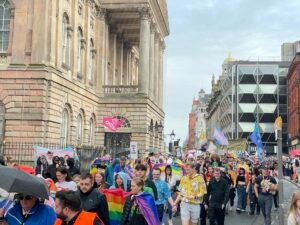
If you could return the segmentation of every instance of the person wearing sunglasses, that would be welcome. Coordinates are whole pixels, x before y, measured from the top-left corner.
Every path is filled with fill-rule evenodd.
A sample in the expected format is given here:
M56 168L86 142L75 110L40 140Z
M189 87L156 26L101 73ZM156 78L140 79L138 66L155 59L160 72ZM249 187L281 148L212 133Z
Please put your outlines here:
M37 197L29 195L21 194L16 194L15 198L17 202L8 212L4 218L4 210L0 208L0 225L18 225L22 224L31 225L53 225L57 217L54 209L42 203Z

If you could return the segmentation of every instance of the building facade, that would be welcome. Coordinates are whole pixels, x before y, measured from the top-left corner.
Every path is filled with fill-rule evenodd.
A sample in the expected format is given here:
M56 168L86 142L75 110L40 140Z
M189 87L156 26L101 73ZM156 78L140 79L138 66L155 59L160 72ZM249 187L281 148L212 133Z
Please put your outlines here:
M300 145L300 90L300 85L299 87L300 81L300 53L297 53L289 69L288 76L287 75L288 91L288 126L289 148L291 149L299 149Z
M198 98L193 100L192 107L192 109L189 115L189 129L188 144L188 148L189 150L194 149L201 149L201 148L205 143L206 145L206 118L205 120L206 114L206 108L209 96L209 95L204 93L206 92L202 89L198 92Z
M287 153L287 87L286 78L288 69L290 62L261 61L233 61L229 63L227 76L223 76L221 87L220 111L222 112L220 116L220 125L222 130L229 140L240 139L249 139L249 148L252 152L256 151L255 146L250 142L249 135L253 132L255 123L259 123L264 148L267 153L276 153L276 147L277 143L275 139L274 128L275 119L280 115L283 120L283 151Z
M89 145L106 146L107 150L111 152L121 151L129 147L130 142L137 142L139 151L145 151L151 148L163 149L163 134L162 129L164 121L163 101L164 61L165 38L169 33L167 6L165 0L67 0L51 1L29 0L0 0L0 10L4 13L1 18L0 55L0 140L10 142L55 143L79 145ZM115 133L109 131L102 125L101 121L104 116L114 116L124 121L120 130Z

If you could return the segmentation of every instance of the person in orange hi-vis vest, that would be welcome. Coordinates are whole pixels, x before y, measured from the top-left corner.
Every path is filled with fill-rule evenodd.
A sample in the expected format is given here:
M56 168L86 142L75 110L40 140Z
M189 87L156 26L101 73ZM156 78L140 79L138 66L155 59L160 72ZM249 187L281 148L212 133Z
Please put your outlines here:
M55 210L58 218L56 220L54 225L104 225L104 224L98 217L96 213L92 213L83 211L81 209L81 204L79 196L73 191L60 191L56 193L56 195Z

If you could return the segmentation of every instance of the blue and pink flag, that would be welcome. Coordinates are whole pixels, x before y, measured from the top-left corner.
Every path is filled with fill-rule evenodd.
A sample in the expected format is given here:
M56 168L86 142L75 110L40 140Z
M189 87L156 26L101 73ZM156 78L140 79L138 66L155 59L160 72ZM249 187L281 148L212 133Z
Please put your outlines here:
M229 144L228 140L227 139L223 133L219 128L215 128L214 135L213 135L216 140L220 146L221 145L228 146Z
M150 193L146 193L144 191L141 195L137 195L135 198L136 202L138 205L140 210L144 216L146 220L148 225L160 225L160 223L156 207L155 203L154 198Z
M257 124L256 122L253 133L250 136L251 141L256 145L257 152L257 156L258 156L260 160L262 160L264 156L263 146L261 138L260 130L258 122Z

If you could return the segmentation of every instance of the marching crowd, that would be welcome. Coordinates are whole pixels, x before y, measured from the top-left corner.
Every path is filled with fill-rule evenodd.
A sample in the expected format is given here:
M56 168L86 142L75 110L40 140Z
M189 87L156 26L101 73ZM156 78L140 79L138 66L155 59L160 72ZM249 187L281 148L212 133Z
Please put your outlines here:
M278 172L276 160L268 160L263 163L254 158L244 157L237 157L229 154L222 156L215 154L205 154L201 156L188 156L184 163L169 156L165 156L159 153L151 154L143 159L132 161L123 156L119 159L102 159L98 164L93 164L90 172L81 174L74 159L68 156L62 157L55 156L50 150L47 154L39 157L33 174L45 181L51 193L48 199L41 199L25 193L16 193L10 205L7 199L2 201L6 203L0 207L0 225L6 224L11 225L23 224L30 225L40 224L47 225L78 225L82 224L95 225L138 225L144 225L173 224L172 217L180 216L182 225L197 224L206 225L208 220L210 225L223 225L226 215L235 210L237 214L246 213L250 216L263 214L265 225L271 225L272 206L278 207ZM300 224L300 194L295 192L289 211L289 225ZM287 159L284 163L283 171L285 176L298 181L299 161ZM1 164L10 167L18 167L13 159L9 158ZM112 193L118 193L116 198L112 199ZM118 190L122 192L109 192L108 190ZM116 211L121 213L118 219ZM250 210L245 212L248 205ZM119 208L114 211L113 207Z

